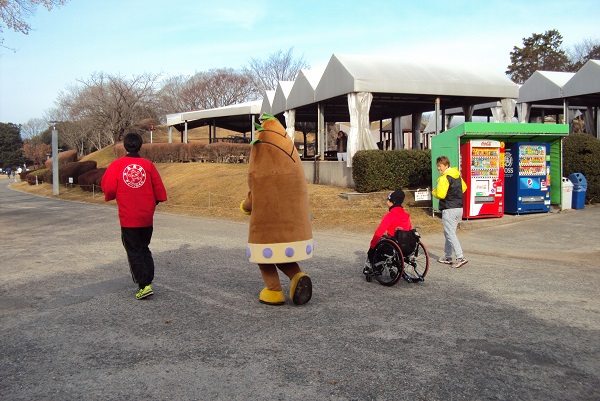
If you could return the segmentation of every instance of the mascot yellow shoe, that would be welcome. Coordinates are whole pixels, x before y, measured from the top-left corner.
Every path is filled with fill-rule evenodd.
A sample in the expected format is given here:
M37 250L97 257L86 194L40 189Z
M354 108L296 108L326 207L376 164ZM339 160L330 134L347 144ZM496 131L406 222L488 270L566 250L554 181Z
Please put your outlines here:
M248 176L249 193L240 206L241 211L250 216L248 243L246 252L250 262L258 264L267 288L260 293L259 301L269 304L278 305L281 301L280 295L271 294L281 288L277 269L281 270L291 280L290 297L295 305L306 304L312 298L312 283L309 276L301 272L297 262L313 257L314 245L309 210L308 188L301 161L295 145L280 122L271 115L263 114L253 142L249 161Z
M309 276L302 272L298 272L300 273L295 274L291 280L290 287L290 298L294 304L298 305L302 305L306 303L311 299L312 295L312 282Z
M277 291L269 290L268 288L264 288L261 292L259 296L259 302L270 305L281 305L285 304L285 299L283 291Z

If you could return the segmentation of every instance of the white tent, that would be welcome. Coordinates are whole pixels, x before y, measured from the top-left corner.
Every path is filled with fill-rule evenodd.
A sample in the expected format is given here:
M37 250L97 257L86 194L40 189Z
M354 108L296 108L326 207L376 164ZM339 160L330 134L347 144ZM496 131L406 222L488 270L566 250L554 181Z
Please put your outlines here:
M334 54L327 65L315 91L315 102L319 104L319 114L332 115L339 121L345 121L341 116L348 116L351 123L348 141L348 166L352 166L352 156L359 150L377 148L370 134L369 119L397 117L411 113L416 126L420 127L420 116L422 112L431 110L438 100L446 107L455 107L475 104L487 101L518 97L518 86L503 75L481 66L460 66L429 61L427 63L408 61L402 58L378 57L359 55L338 55ZM347 111L343 110L342 96L347 99Z

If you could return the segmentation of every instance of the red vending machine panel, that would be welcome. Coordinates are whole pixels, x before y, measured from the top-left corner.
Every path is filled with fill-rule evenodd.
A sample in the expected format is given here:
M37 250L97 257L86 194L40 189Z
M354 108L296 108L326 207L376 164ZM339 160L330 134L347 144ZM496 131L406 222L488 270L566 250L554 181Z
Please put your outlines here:
M496 140L470 140L461 146L461 174L467 186L467 190L464 194L463 207L463 218L467 219L474 218L502 217L504 213L504 193L503 189L504 177L504 143Z

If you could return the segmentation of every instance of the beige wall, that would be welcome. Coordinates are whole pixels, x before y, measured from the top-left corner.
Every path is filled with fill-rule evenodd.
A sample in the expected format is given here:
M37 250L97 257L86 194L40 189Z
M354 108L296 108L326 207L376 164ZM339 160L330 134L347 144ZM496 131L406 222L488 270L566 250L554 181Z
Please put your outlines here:
M305 175L308 183L316 183L324 185L329 185L339 187L354 188L355 186L352 176L352 168L347 167L347 162L331 161L302 161ZM318 163L318 181L316 181L315 172L316 163Z

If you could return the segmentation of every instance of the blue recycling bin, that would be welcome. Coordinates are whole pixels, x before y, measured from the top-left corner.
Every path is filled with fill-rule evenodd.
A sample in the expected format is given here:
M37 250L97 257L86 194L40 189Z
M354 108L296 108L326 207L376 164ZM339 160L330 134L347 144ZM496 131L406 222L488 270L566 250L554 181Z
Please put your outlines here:
M574 209L583 209L585 204L585 200L587 189L587 181L585 177L580 173L574 173L568 176L568 178L573 184L572 207Z

